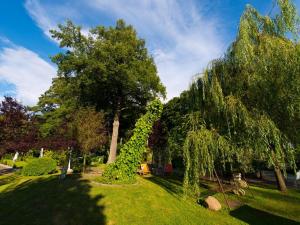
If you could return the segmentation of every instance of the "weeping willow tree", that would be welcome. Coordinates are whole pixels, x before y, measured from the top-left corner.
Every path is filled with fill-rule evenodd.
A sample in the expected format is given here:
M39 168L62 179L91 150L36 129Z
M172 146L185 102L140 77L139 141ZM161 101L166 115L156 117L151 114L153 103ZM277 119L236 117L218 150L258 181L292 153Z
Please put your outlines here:
M184 148L184 157L186 169L185 176L185 186L197 190L199 175L212 171L216 164L216 160L223 156L222 161L231 163L233 159L239 162L241 169L246 170L250 158L264 160L269 166L273 168L276 176L279 190L285 191L286 187L283 175L287 168L295 168L294 149L300 142L298 133L300 126L300 47L298 34L299 22L295 6L288 0L277 0L275 5L279 9L273 10L280 13L261 16L252 6L247 6L245 11L241 18L237 37L228 50L224 57L213 61L203 76L197 79L191 86L189 93L190 109L200 113L204 126L199 129L190 131L187 136ZM223 145L220 145L220 140L223 140Z
M188 133L183 149L183 153L185 161L184 188L186 194L188 193L199 194L200 176L205 176L208 172L211 176L215 171L215 163L218 162L222 164L225 169L225 163L228 159L232 157L231 146L225 138L221 136L214 130L209 130L202 126L199 130L191 131Z

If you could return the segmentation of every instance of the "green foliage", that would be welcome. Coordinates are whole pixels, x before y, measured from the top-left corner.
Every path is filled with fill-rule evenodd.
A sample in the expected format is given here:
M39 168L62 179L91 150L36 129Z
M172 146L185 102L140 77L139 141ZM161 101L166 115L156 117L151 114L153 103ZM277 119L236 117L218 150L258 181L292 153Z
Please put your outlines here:
M107 134L105 126L104 113L100 112L97 112L94 108L90 107L81 108L77 111L74 122L76 133L77 142L80 147L80 149L83 153L83 170L85 170L86 163L87 157L92 150L99 149L103 147L107 140Z
M154 151L154 156L156 159L158 155L163 156L164 161L176 158L181 160L183 156L182 152L182 148L184 144L185 138L190 127L187 124L188 118L187 114L191 111L188 103L188 98L187 92L183 92L180 97L176 97L167 102L164 106L162 114L160 121L161 127L157 135L150 139L156 139L148 143L154 145L150 147L152 147Z
M45 157L41 158L39 158L31 160L22 170L22 175L29 176L34 176L45 175L51 173L55 171L57 165L55 160L51 158Z
M61 166L65 166L66 165L68 161L68 157L69 155L68 151L55 151L45 150L44 153L44 157L49 158L51 158L55 160L57 164L57 165Z
M225 138L221 136L214 130L209 130L203 127L198 130L189 132L185 141L183 149L185 166L184 185L185 192L187 193L191 191L194 194L199 194L200 176L205 176L208 172L211 176L214 171L215 167L215 163L223 164L224 169L225 167L225 162L230 161L233 155L232 151L232 147Z
M239 30L236 40L229 48L226 55L220 59L212 61L209 68L205 71L204 75L195 81L188 92L189 111L198 113L198 121L190 119L191 124L196 124L190 127L191 131L186 139L184 148L186 168L185 185L196 191L199 180L198 173L203 174L210 171L224 160L230 163L231 168L246 172L250 170L253 160L263 160L268 166L284 171L288 168L295 168L295 148L300 142L298 132L300 128L300 76L300 67L296 66L300 64L300 45L296 38L294 41L289 39L288 33L293 33L296 37L299 23L297 14L294 5L288 0L278 0L277 4L279 7L278 14L271 17L261 15L249 5L241 18ZM218 151L218 138L212 137L223 137L224 150L222 154ZM216 163L215 159L225 154L225 157Z
M106 138L107 133L106 131L105 124L104 113L100 112L97 112L94 108L88 107L84 108L80 108L77 112L75 118L76 135L77 141L80 147L82 152L87 153L88 153L92 150L101 148L106 142L107 140L107 136Z
M25 166L30 161L15 161L15 162L11 159L2 159L1 158L0 163L10 166L14 168L21 168Z
M122 124L120 133L123 135L124 131L133 126L140 113L144 112L145 108L147 102L152 100L159 95L165 96L165 88L160 81L154 61L147 51L144 40L139 38L133 27L125 24L124 20L118 20L114 27L97 26L89 31L87 35L83 35L79 26L77 26L70 21L63 25L58 25L58 29L50 31L53 38L57 40L62 48L62 52L52 57L52 61L57 64L58 70L58 77L54 79L52 85L39 100L39 110L42 110L44 122L40 129L45 137L54 133L67 134L61 131L62 125L68 124L72 119L74 113L78 108L90 106L95 108L98 111L103 110L110 121L117 115ZM68 47L66 52L64 47Z
M154 122L158 120L161 115L163 107L161 101L157 99L150 103L147 107L147 111L137 122L132 136L128 142L122 146L120 153L115 163L110 164L105 171L103 175L105 182L128 182L133 181L135 176L136 172L138 166L141 162L143 154L146 150L146 146L148 138L152 130Z

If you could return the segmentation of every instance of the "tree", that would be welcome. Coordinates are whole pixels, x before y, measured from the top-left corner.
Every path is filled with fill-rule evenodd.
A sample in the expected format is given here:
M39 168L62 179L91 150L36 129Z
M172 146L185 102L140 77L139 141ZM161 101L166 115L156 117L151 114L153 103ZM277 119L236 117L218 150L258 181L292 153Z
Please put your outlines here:
M294 151L300 140L298 136L300 116L300 92L299 88L300 80L299 74L300 70L299 64L300 60L300 45L298 41L298 17L294 6L287 0L277 0L279 14L270 17L261 15L249 5L241 18L239 30L236 40L230 47L224 57L213 61L203 76L197 79L190 88L189 92L192 111L198 111L203 121L201 123L209 132L213 132L224 138L234 152L235 157L244 171L248 166L243 155L248 154L253 158L265 160L269 167L273 167L278 183L278 190L285 191L286 187L282 173L287 168L295 168ZM207 145L211 143L214 148L218 148L218 142L208 142ZM289 39L290 34L294 35L294 40ZM186 160L190 160L187 154ZM196 144L196 139L192 139Z
M116 155L117 143L119 132L120 121L123 121L123 128L130 128L141 113L144 112L147 102L159 95L165 96L165 89L157 75L156 67L152 58L148 53L143 39L138 38L136 32L132 26L127 26L123 20L118 20L115 27L109 27L99 26L90 30L88 35L82 35L80 26L75 26L72 22L68 21L66 25L59 25L57 30L51 30L52 37L59 41L62 48L67 48L67 50L52 57L53 62L57 64L58 68L58 78L54 80L52 86L46 94L41 98L40 102L45 102L42 107L47 108L47 102L50 98L51 105L50 114L54 115L53 111L67 110L81 106L92 106L98 110L104 110L109 116L108 120L113 121L112 126L112 136L108 163L114 162Z
M175 159L182 161L183 155L182 147L183 147L185 139L190 127L186 125L187 119L188 119L188 115L191 111L190 105L188 103L188 91L183 91L178 98L176 97L167 102L164 106L164 109L162 113L161 120L162 126L163 124L163 129L167 129L167 132L164 132L166 137L163 134L160 138L164 139L165 138L167 139L166 147L165 152L166 150L171 157L171 159ZM164 147L163 145L160 146Z
M80 108L75 117L75 122L77 137L77 141L82 152L84 156L83 167L83 171L85 171L86 161L86 157L88 153L92 150L98 149L102 147L106 143L107 139L107 134L105 126L104 114L101 112L97 112L94 108L88 107L86 108Z
M231 159L232 155L232 150L230 145L226 139L218 134L215 130L209 130L204 127L202 127L194 131L190 131L188 134L184 144L183 150L185 162L184 189L186 193L191 192L195 194L199 194L200 175L205 176L208 172L211 176L215 171L215 163L221 164L225 169L225 163Z
M171 157L170 152L169 152L167 147L168 133L166 125L160 120L159 120L154 123L151 134L150 135L148 141L148 145L149 147L152 151L152 161L158 162L160 163L163 158L163 162L167 163L170 161Z
M21 152L25 152L36 145L39 135L36 121L34 115L30 114L25 106L24 106L11 97L4 97L4 100L0 104L0 143L1 149L0 153L3 154L7 152L13 152L17 151Z
M105 171L103 175L104 181L111 183L118 182L116 183L125 182L131 182L134 180L138 166L141 163L143 154L146 150L147 141L152 130L154 122L160 118L163 108L162 104L159 99L154 99L147 107L147 111L136 123L135 128L131 137L127 143L122 146L120 154L116 161L108 166Z

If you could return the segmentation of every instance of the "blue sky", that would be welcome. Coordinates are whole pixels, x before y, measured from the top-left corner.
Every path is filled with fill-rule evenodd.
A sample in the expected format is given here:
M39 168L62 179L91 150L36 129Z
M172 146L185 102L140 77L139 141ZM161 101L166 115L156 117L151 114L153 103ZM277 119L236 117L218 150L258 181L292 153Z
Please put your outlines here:
M88 29L97 25L113 25L117 19L122 18L135 27L140 37L146 40L147 46L156 63L160 77L167 89L169 99L180 94L183 90L187 89L194 75L202 72L211 60L221 56L236 35L239 19L246 5L250 4L257 8L262 14L267 14L272 7L272 0L134 0L30 0L24 1L16 0L3 0L0 7L0 98L6 95L14 96L25 104L33 105L37 103L39 96L50 87L52 78L56 76L56 67L48 57L61 51L56 41L52 40L49 34L49 29L55 29L58 23L64 23L67 18L82 26L84 34ZM296 0L295 4L299 5L300 0Z

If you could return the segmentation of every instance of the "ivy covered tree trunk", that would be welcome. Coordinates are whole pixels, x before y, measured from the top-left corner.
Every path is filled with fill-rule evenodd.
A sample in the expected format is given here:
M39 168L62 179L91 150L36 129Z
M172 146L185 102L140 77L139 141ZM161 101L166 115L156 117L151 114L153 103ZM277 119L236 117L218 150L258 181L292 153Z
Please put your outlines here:
M152 130L154 122L160 118L162 112L163 106L159 99L154 99L147 107L147 112L137 121L131 137L122 147L119 155L114 163L109 164L103 174L103 181L109 183L126 183L134 181L137 170L142 160L143 153L146 151L147 141Z
M113 125L113 129L111 141L110 148L109 157L107 163L112 163L116 160L117 148L118 135L119 127L119 114L116 114L114 120Z
M281 192L286 192L287 190L287 189L283 175L280 169L276 166L274 167L274 171L277 183L278 190L283 191Z

